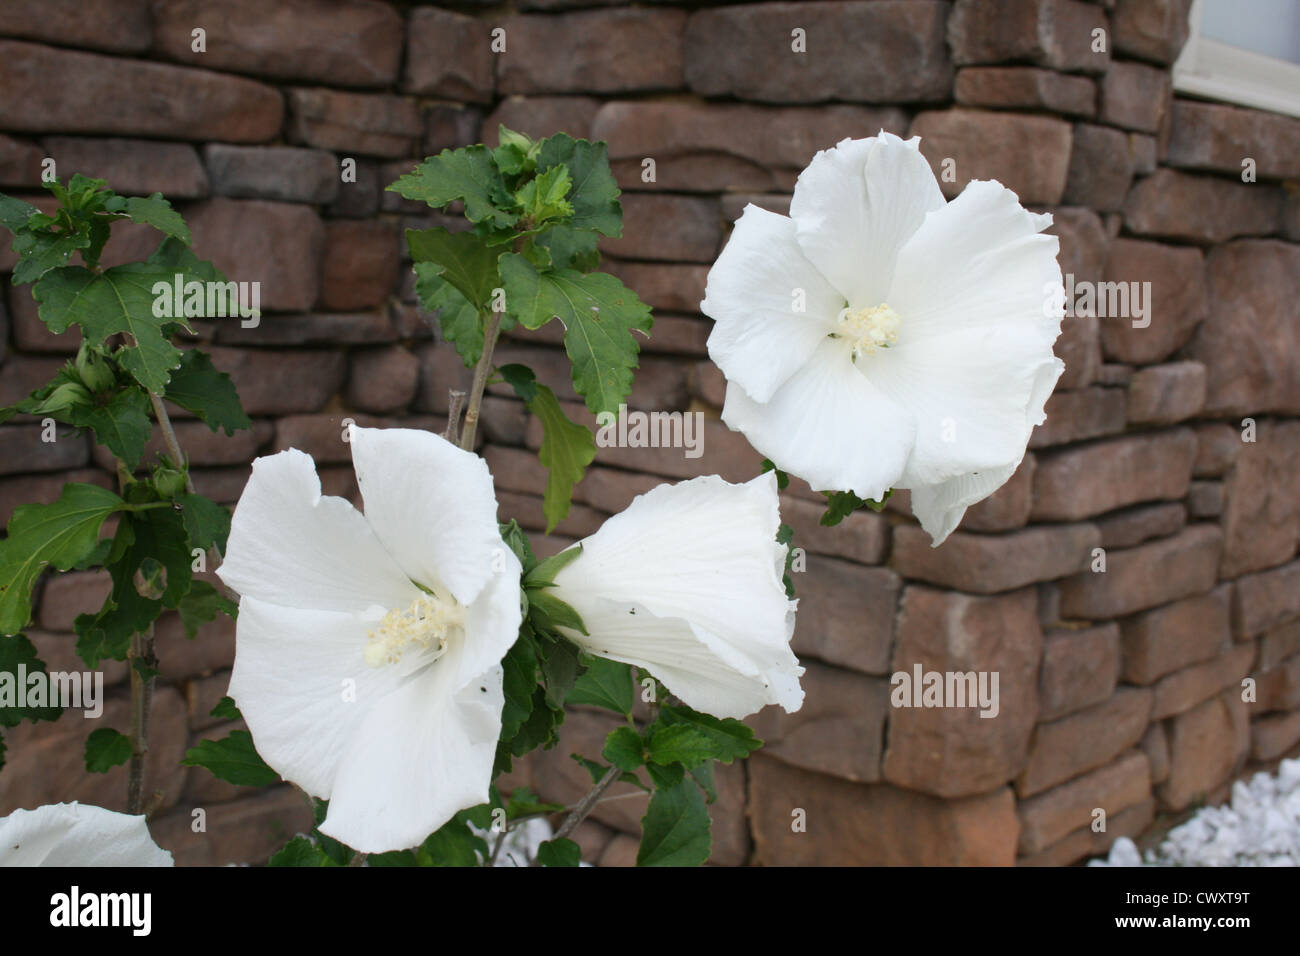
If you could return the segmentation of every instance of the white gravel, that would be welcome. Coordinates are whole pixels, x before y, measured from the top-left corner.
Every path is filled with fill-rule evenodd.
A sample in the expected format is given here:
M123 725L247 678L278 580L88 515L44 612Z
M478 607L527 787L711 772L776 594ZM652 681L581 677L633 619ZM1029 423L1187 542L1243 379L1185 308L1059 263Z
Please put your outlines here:
M1258 773L1249 782L1239 781L1233 785L1230 805L1202 808L1184 823L1170 830L1157 849L1147 851L1144 858L1130 838L1122 837L1114 842L1107 857L1088 861L1091 866L1300 866L1300 759L1282 761L1276 774Z

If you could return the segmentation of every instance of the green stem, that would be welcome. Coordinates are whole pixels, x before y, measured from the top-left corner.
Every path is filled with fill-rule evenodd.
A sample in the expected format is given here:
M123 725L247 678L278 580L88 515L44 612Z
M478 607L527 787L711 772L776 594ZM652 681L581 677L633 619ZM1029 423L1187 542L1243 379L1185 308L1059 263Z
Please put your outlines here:
M459 445L464 450L472 451L480 412L480 407L487 382L493 367L492 362L493 351L499 335L502 316L502 312L492 311L485 331L483 352L476 366Z

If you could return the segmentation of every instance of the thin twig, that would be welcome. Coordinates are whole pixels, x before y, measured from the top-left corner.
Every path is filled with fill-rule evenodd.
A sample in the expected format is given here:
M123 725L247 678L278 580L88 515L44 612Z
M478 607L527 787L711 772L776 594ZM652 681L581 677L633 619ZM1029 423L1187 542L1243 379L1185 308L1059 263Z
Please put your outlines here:
M187 494L195 494L195 489L174 430L162 399L159 395L151 392L150 397L156 419L162 432L166 446L175 466L179 468L184 468Z
M467 393L462 390L453 389L449 391L449 400L448 421L442 437L449 441L456 441L460 416L464 405Z
M595 807L604 793L618 778L622 774L618 766L611 766L602 777L567 817L551 839L556 840L567 838Z
M485 331L483 351L476 366L467 409L465 413L463 429L459 445L462 449L472 451L480 412L480 408L486 384L492 369L492 355L500 330L502 312L492 311Z

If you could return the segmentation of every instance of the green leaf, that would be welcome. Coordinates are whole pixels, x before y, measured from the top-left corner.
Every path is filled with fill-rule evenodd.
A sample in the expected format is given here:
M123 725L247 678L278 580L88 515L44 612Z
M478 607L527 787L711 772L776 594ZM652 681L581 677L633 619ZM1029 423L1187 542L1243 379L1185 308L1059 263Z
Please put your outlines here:
M512 176L531 171L536 168L536 157L541 147L541 143L535 143L525 134L510 130L500 123L498 135L499 146L492 153L494 161L502 173Z
M711 849L710 818L700 789L691 781L683 780L671 788L656 790L651 798L647 812L642 821L642 838L637 859L637 866L699 866L707 860Z
M537 861L544 867L576 867L580 865L581 859L581 851L578 843L566 838L562 838L544 842L538 847Z
M505 701L502 714L502 725L501 740L509 741L514 738L533 711L533 695L538 683L538 667L536 646L531 637L522 633L501 662L505 676L503 681Z
M85 744L84 758L86 770L92 773L106 773L114 767L125 763L131 758L132 748L130 739L116 730L109 728L100 728L90 733Z
M188 750L181 764L185 766L205 767L217 777L235 785L261 787L275 783L280 779L278 774L268 766L256 752L251 735L245 730L234 730L227 737L217 740L204 740Z
M266 865L272 867L334 867L339 865L307 837L297 836L284 847L271 856Z
M528 816L547 815L566 809L563 804L542 801L534 791L527 787L517 787L511 794L505 806L507 820L512 821Z
M193 580L190 591L179 602L177 609L188 639L193 639L202 625L215 619L220 612L232 618L237 616L237 605L225 597L210 583L200 580Z
M112 492L94 485L66 483L58 500L49 505L29 504L16 508L8 526L8 537L0 543L0 634L15 634L26 626L31 614L31 590L37 576L47 565L66 571L91 553L97 547L100 528L107 517L125 506L125 502Z
M543 427L543 436L539 451L539 460L549 470L543 496L543 512L547 522L548 534L569 514L574 486L583 479L586 469L595 457L595 442L590 430L569 420L552 391L546 386L538 385L536 397L528 405L529 411L536 415Z
M481 314L468 299L441 275L441 267L433 263L415 263L414 268L416 275L416 293L425 309L437 314L444 339L452 343L466 368L474 368L482 354L485 336Z
M557 165L529 180L516 194L516 198L523 211L523 216L535 228L552 220L561 219L572 215L575 209L565 198L573 184L569 171L564 165Z
M572 224L575 228L593 230L611 237L621 236L622 212L618 199L620 190L609 166L607 145L602 142L595 143L585 140L575 140L566 134L560 133L543 141L537 160L538 176L559 165L566 166L572 179L572 188L567 197L573 208Z
M231 514L228 509L201 495L195 494L186 494L179 499L183 523L191 546L205 550L214 545L224 552L231 525Z
M486 842L468 828L472 811L461 811L439 829L429 836L415 854L420 866L474 867L489 855Z
M641 736L629 726L619 726L608 734L601 755L613 765L625 771L636 771L644 762L644 746Z
M412 260L416 263L430 263L438 267L438 274L458 290L477 310L489 310L494 290L498 285L497 262L500 250L490 247L480 238L471 232L452 233L441 227L424 230L407 229L406 236Z
M678 763L689 769L704 763L714 757L718 746L712 736L695 726L685 723L665 726L655 724L647 741L647 760L663 765Z
M540 632L556 633L556 627L566 627L585 635L587 632L580 616L570 605L544 591L530 591L528 614L530 620Z
M233 383L229 375L216 369L209 355L196 349L190 349L182 354L179 365L172 373L164 395L166 399L198 416L215 432L221 427L229 437L237 430L250 428L252 423L242 408Z
M578 679L566 702L570 705L589 705L611 710L626 716L631 716L635 700L635 685L630 665L597 657L589 657L584 660L587 669Z
M715 779L715 762L709 761L693 768L688 771L698 786L704 791L708 803L712 804L717 798Z
M789 486L789 477L787 473L777 468L773 462L769 459L763 459L761 466L761 473L765 473L769 471L774 471L777 479L778 490L783 491Z
M550 262L555 268L572 269L585 273L594 270L600 262L598 248L599 234L592 230L578 229L563 223L555 223L535 239L535 245L544 249L549 256Z
M708 740L713 750L712 757L729 764L736 758L743 758L763 744L747 725L733 718L720 719L707 714L699 713L684 705L665 705L660 709L655 734L666 733L668 728L679 726L688 727ZM684 751L690 748L685 735L671 737L669 746L676 747Z
M867 507L876 512L881 512L894 490L890 488L880 500L862 499L850 491L821 492L827 499L827 509L820 519L819 524L826 527L836 526L847 516L862 507Z
M18 706L18 691L20 678L36 673L46 673L46 666L38 657L34 646L24 634L9 636L0 636L0 727L13 727L25 719L34 722L42 720L56 720L63 712L58 706L31 706L30 697L23 707ZM5 702L9 697L13 695L10 702Z
M571 361L573 385L594 415L606 412L616 414L632 388L633 371L638 365L639 344L632 333L648 334L653 324L649 308L617 278L603 273L583 274L570 269L549 270L540 273L522 256L507 252L499 261L508 310L525 328L536 329L557 316L565 327L565 347Z
M539 658L545 686L545 701L552 710L559 711L563 710L565 700L575 684L579 668L579 649L566 639L560 637L553 640L548 639L541 642L541 654Z
M526 573L523 579L523 587L533 589L552 586L556 575L578 557L582 554L583 549L582 544L578 543L538 563Z
M191 240L190 233L182 217L160 193L156 192L148 197L128 197L114 196L107 200L104 206L106 212L123 215L134 222L149 225L170 236L188 245Z
M67 267L53 270L42 277L34 289L40 316L53 332L61 333L71 324L79 324L86 340L93 346L99 346L112 335L126 332L134 344L119 349L112 357L149 391L161 394L166 387L172 370L180 364L181 354L164 334L163 325L177 321L174 317L159 317L154 314L154 283L171 281L172 277L145 263L129 263L97 273L82 267Z
M684 779L686 771L680 763L663 764L647 763L646 769L656 789L662 790L674 787Z
M228 696L223 696L216 706L211 710L209 716L216 717L225 720L237 720L242 719L242 715L236 706L232 698Z
M150 414L151 404L147 395L138 388L128 387L117 392L103 405L78 406L71 409L67 418L72 425L92 430L97 441L125 463L129 471L134 471L142 457L152 429Z
M538 562L532 550L526 534L522 530L515 519L511 519L510 522L500 524L501 536L518 559L525 574L529 573L537 566Z
M0 193L0 224L12 232L16 232L25 227L31 216L39 213L39 209L35 206L23 201Z
M13 251L21 257L13 272L10 280L16 286L37 281L50 271L67 267L71 257L75 252L88 248L91 244L89 237L80 233L70 234L58 233L47 230L23 231L16 236L12 246ZM55 331L63 332L66 326Z
M493 227L504 228L514 224L519 217L510 209L513 202L500 172L492 159L492 154L485 146L477 145L454 150L445 148L439 155L429 158L387 188L408 199L422 201L435 208L441 208L456 200L464 201L466 218L475 223L486 223Z

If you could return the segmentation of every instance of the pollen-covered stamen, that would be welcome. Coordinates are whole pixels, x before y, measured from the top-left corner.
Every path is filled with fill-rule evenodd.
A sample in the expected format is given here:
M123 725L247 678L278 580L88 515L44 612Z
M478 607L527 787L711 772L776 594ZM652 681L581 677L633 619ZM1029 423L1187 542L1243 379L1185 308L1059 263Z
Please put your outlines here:
M862 309L845 308L838 314L836 335L848 342L854 359L860 355L871 354L879 348L887 348L896 344L900 322L899 315L887 304L883 303L872 308Z
M373 667L401 662L405 655L417 657L419 666L431 662L445 653L448 642L463 633L465 622L465 609L450 596L444 597L433 594L424 594L406 608L388 611L368 633L364 655L366 663ZM407 659L408 664L418 662Z

